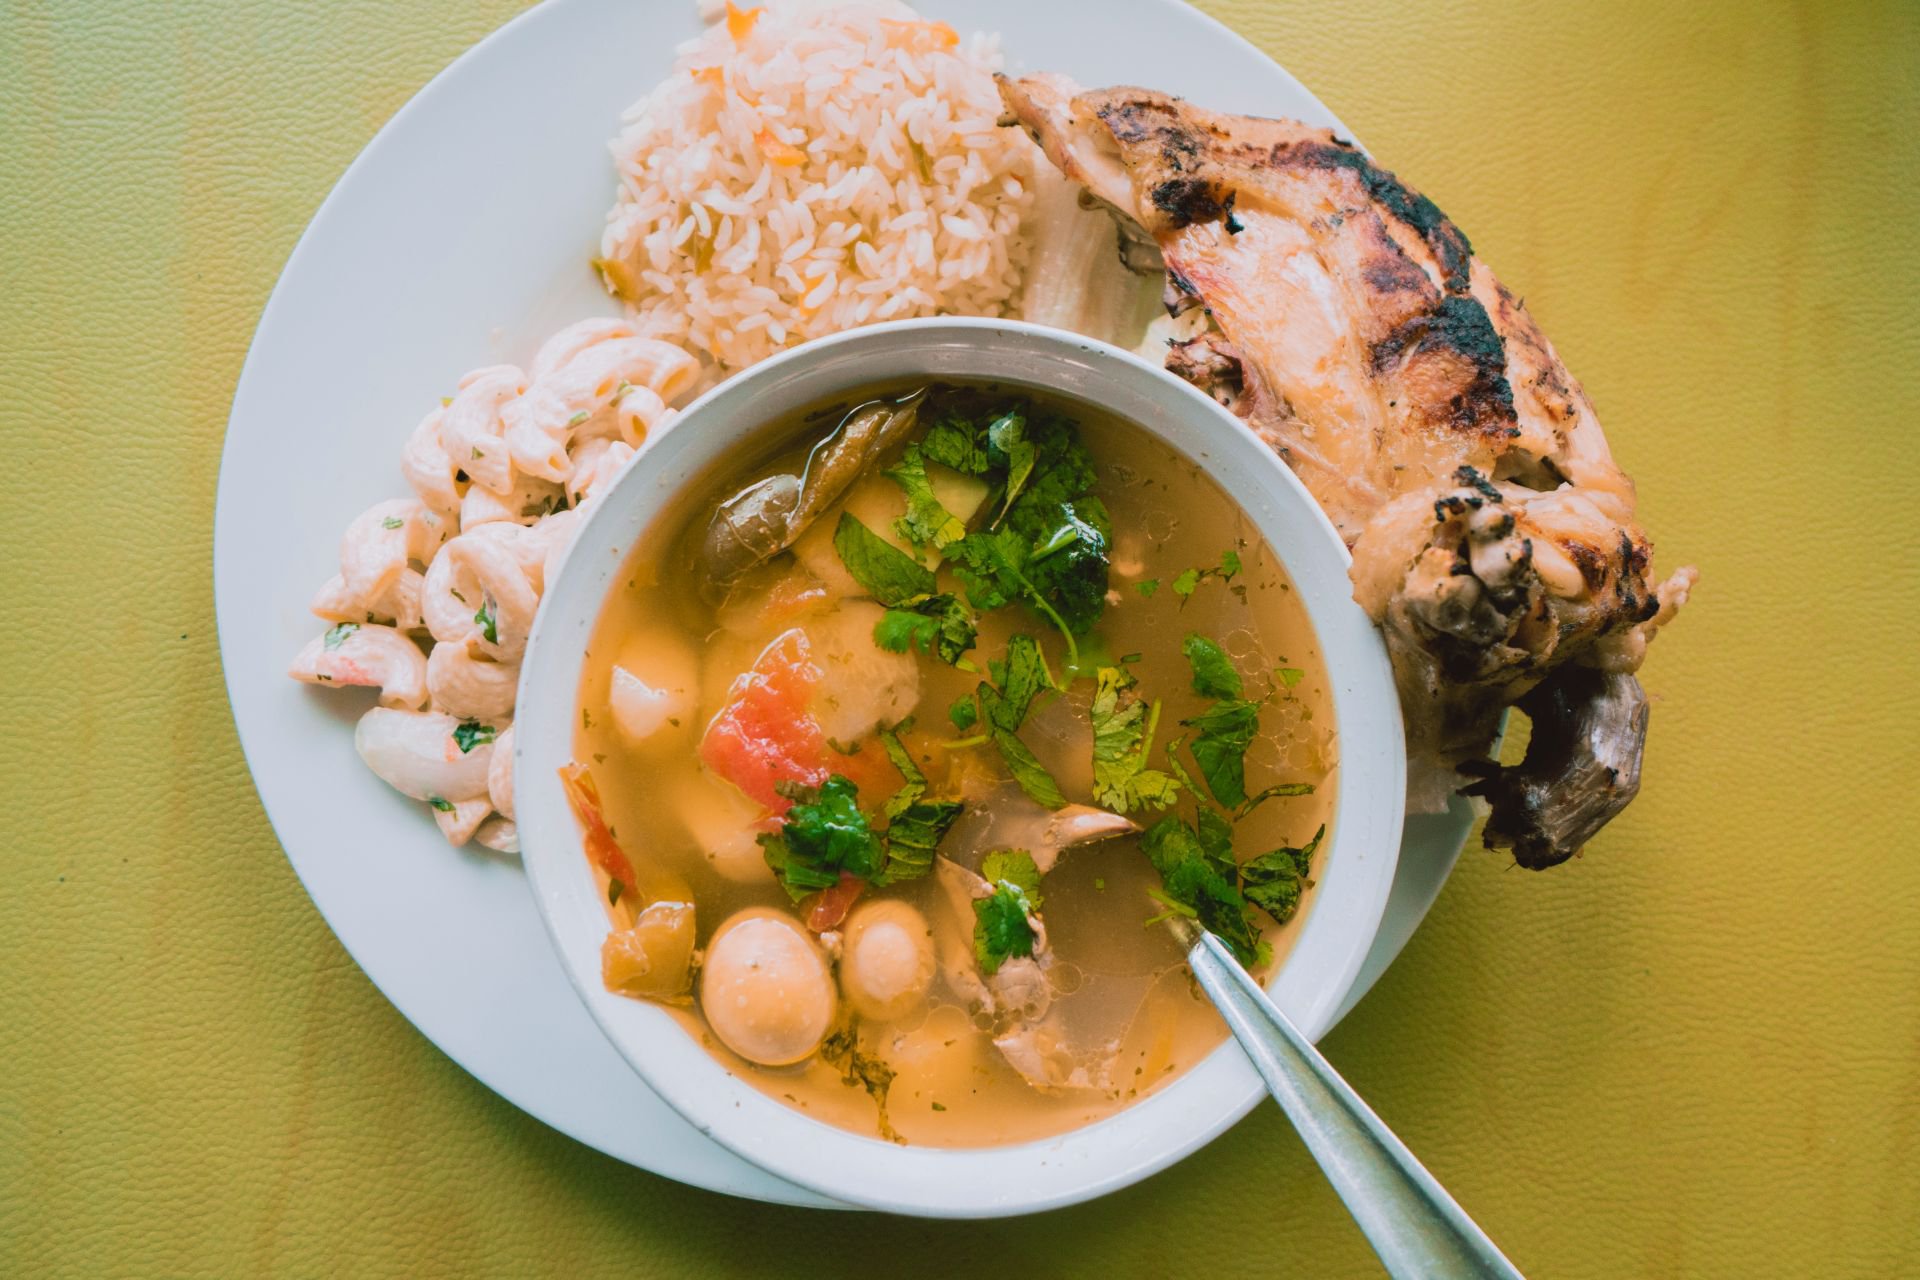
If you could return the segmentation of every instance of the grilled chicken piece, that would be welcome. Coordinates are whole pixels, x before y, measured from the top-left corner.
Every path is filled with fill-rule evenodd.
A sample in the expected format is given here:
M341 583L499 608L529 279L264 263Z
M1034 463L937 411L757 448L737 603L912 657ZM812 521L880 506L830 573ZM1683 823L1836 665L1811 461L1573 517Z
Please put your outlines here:
M1634 488L1614 463L1591 404L1519 301L1503 288L1440 209L1331 133L1295 122L1213 114L1157 92L1126 87L1084 92L1062 77L1045 75L999 82L1009 112L1057 165L1132 228L1136 264L1150 238L1166 275L1169 314L1204 307L1205 331L1170 344L1166 365L1228 406L1295 469L1352 549L1355 596L1385 630L1407 719L1414 808L1436 810L1465 780L1494 806L1485 839L1533 868L1570 858L1635 792L1648 714L1633 674L1652 635L1685 600L1695 574L1688 568L1655 585L1649 541L1634 519ZM1485 758L1506 705L1537 712L1528 759L1506 775Z

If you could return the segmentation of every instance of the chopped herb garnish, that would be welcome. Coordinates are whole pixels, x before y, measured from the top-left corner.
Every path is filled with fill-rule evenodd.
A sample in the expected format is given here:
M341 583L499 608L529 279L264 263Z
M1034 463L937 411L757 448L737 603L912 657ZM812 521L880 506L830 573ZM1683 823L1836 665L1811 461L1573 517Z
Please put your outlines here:
M427 801L434 810L442 812L453 812L455 807L452 803L439 796L430 796Z
M470 460L481 460L484 456L483 451L477 446L471 447L471 456Z
M899 738L897 729L881 730L880 737L890 760L901 774L904 782L882 809L888 824L883 834L887 856L879 883L894 883L924 875L930 870L937 846L965 810L959 801L925 801L926 779Z
M1144 598L1150 598L1158 591L1161 581L1157 578L1141 580L1133 585L1136 592Z
M834 547L851 575L869 595L884 605L896 607L920 603L934 595L935 580L932 572L874 533L850 513L842 512L834 536Z
M454 588L449 588L449 594L462 604L468 603L467 599L461 592Z
M1304 677L1304 671L1298 668L1283 666L1275 669L1274 674L1282 686L1288 689L1296 687Z
M1012 506L1022 494L1032 476L1038 455L1034 443L1025 437L1026 416L1016 408L999 416L987 427L988 455L989 463L1006 468L1005 492L1001 514L994 522L995 528L1004 521Z
M610 878L608 889L608 904L616 906L626 887L619 878Z
M1036 802L1050 809L1058 809L1066 804L1065 796L1052 776L1016 735L995 725L988 732L1014 779L1026 794ZM994 705L982 694L990 720L994 714Z
M1218 699L1238 699L1243 691L1242 680L1231 659L1217 643L1196 633L1188 633L1182 648L1192 668L1192 688L1203 696Z
M977 694L969 693L960 696L948 708L948 717L958 731L963 732L972 727L978 720Z
M439 398L439 402L442 408L449 407L453 402L453 397L447 396L443 396Z
M1296 913L1303 890L1312 883L1309 876L1311 858L1326 831L1323 824L1303 848L1283 847L1261 855L1241 865L1244 896L1249 902L1267 912L1277 923L1284 924Z
M989 853L983 860L981 874L992 890L988 896L972 901L975 914L974 942L976 958L983 973L991 977L1011 957L1032 955L1037 936L1029 918L1036 915L1042 903L1039 871L1026 850L1006 850Z
M496 605L490 593L483 596L483 604L474 616L474 621L480 628L482 636L490 643L497 644L499 640L497 628Z
M400 518L389 516L382 519L382 528L389 530L402 528L405 522Z
M1191 568L1182 572L1173 582L1173 591L1183 602L1192 596L1201 584L1209 580L1229 581L1242 571L1242 559L1235 550L1223 550L1218 566L1209 568Z
M1282 783L1272 785L1253 795L1241 805L1236 815L1236 819L1243 818L1259 805L1268 799L1305 796L1315 793L1315 785L1308 783Z
M932 1110L938 1112L945 1112L947 1109L945 1105L937 1101L933 1101L929 1104Z
M977 638L977 623L972 611L953 595L941 592L908 607L888 609L874 626L873 639L878 647L892 652L903 653L915 650L937 656L950 665L958 664Z
M1177 800L1179 785L1168 773L1146 768L1160 712L1158 700L1149 706L1131 693L1136 681L1122 669L1104 666L1096 674L1096 691L1091 708L1093 735L1093 792L1095 801L1123 814L1143 808L1163 808Z
M491 725L483 725L471 719L458 724L452 732L451 737L463 754L469 753L475 746L495 742L497 735L495 727Z
M781 832L759 835L764 858L792 900L797 902L811 893L837 884L843 871L872 881L881 869L885 851L857 804L857 786L845 777L834 773L818 788L792 788L790 795L798 798L785 816Z
M1244 756L1258 730L1257 704L1247 700L1224 699L1216 702L1201 715L1181 721L1182 725L1198 731L1191 744L1191 751L1210 792L1217 802L1228 807L1239 806L1247 800L1244 773Z
M907 514L895 521L895 530L916 547L932 546L940 550L966 535L965 525L943 506L934 492L926 468L926 459L919 445L907 447L899 464L883 473L902 489L907 501Z
M575 426L587 420L590 415L588 411L582 410L571 415L567 422L568 427Z
M359 624L348 622L342 622L328 629L323 638L323 649L330 651L338 649L345 640L359 630Z
M1170 815L1153 824L1142 836L1142 847L1162 879L1165 895L1159 899L1183 909L1225 942L1242 964L1255 968L1270 957L1270 947L1260 940L1247 902L1235 884L1231 872L1221 869L1217 848L1210 850L1198 830Z

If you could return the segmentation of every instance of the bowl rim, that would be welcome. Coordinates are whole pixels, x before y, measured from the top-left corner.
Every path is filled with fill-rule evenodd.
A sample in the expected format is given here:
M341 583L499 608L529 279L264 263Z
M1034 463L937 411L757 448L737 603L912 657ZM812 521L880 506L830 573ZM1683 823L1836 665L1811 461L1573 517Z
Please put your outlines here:
M572 728L584 647L617 573L640 535L736 443L765 425L762 397L801 385L781 401L795 403L897 376L866 371L888 359L914 366L905 376L983 377L1058 390L1127 416L1203 469L1244 508L1289 572L1315 632L1333 701L1339 785L1323 871L1295 944L1267 985L1309 1039L1324 1035L1357 975L1386 906L1399 853L1405 789L1405 742L1391 670L1380 634L1350 595L1347 548L1295 474L1229 412L1192 386L1126 350L1060 330L1011 320L940 317L887 322L801 344L723 380L656 433L588 508L567 559L546 590L523 660L514 741L515 805L528 884L562 967L602 1032L651 1089L702 1132L775 1175L852 1204L920 1217L989 1217L1040 1211L1095 1198L1157 1172L1205 1144L1245 1115L1265 1093L1258 1076L1230 1040L1163 1087L1098 1121L1040 1140L983 1148L903 1146L838 1128L776 1101L729 1070L661 1007L608 993L601 984L598 950L606 929L601 897L555 771L572 756ZM970 372L990 355L1080 381L1060 387L996 364ZM1154 405L1165 417L1112 406L1113 399ZM1304 991L1299 967L1309 963L1321 975Z

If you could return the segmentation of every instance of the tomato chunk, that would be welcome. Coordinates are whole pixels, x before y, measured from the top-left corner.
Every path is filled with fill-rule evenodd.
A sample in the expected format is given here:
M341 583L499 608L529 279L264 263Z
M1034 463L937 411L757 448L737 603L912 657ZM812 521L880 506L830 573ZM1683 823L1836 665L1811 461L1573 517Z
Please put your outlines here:
M806 913L807 927L816 934L839 927L853 905L868 886L865 880L843 871L837 884L811 896Z
M576 762L562 767L558 772L570 804L583 830L583 842L590 859L612 879L620 882L625 892L632 892L638 888L630 861L615 839L605 819L597 786L586 767Z
M791 802L775 789L782 782L818 786L828 777L827 747L822 729L809 710L815 686L823 675L813 660L805 631L792 627L769 643L749 670L732 683L726 701L707 728L700 744L700 758L707 768L777 815L785 813Z

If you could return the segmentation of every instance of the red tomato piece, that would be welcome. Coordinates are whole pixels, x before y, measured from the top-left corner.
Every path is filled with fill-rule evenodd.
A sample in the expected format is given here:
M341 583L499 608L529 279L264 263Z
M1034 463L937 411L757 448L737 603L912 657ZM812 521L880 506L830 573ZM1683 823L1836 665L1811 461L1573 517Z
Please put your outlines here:
M807 927L817 934L835 928L842 923L851 908L867 887L866 881L843 871L837 885L812 895L806 915Z
M775 789L782 781L817 787L830 775L824 733L808 708L822 671L811 659L811 648L804 630L792 628L775 638L761 653L750 670L734 680L725 703L707 728L700 744L700 758L706 767L776 814L784 814L791 803Z

